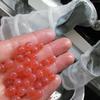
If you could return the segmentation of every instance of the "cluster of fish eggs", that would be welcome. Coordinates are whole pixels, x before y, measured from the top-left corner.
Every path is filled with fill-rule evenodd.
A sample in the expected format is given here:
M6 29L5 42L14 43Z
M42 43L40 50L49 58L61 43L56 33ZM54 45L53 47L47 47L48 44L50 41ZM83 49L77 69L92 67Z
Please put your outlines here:
M5 61L0 63L0 74L3 74L4 78L3 79L3 83L5 87L5 94L9 99L10 100L22 100L23 98L27 98L27 100L37 100L41 98L42 94L41 90L52 81L54 80L55 76L51 71L50 73L49 66L54 63L55 59L55 56L50 56L45 59L39 62L36 60L36 56L39 51L43 48L43 44L41 43L34 46L32 42L29 42L16 48L13 53L10 59L8 59Z

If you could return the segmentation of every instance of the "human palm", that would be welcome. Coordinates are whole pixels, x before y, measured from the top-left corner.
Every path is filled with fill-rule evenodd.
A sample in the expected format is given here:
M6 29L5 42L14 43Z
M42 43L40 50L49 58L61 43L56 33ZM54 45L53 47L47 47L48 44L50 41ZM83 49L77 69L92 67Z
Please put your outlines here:
M37 44L41 44L42 43L44 44L41 50L37 53L35 58L37 62L40 62L49 57L55 57L54 61L49 65L48 70L51 74L55 76L52 81L47 84L41 90L41 94L42 94L40 98L36 99L30 99L25 96L20 98L17 97L12 99L9 99L7 95L6 97L5 90L6 90L5 86L3 82L4 78L4 73L2 73L1 66L0 67L0 100L47 100L50 96L59 86L61 82L61 79L57 73L62 71L63 69L68 67L69 65L73 63L74 59L74 57L68 50L71 46L72 45L70 40L66 38L62 38L58 39L55 40L55 33L49 29L43 29L45 30L40 30L32 33L21 36L19 36L12 38L8 40L0 41L0 62L3 62L10 58L11 58L12 54L18 47L27 43L32 43L33 47ZM33 98L35 98L34 95Z

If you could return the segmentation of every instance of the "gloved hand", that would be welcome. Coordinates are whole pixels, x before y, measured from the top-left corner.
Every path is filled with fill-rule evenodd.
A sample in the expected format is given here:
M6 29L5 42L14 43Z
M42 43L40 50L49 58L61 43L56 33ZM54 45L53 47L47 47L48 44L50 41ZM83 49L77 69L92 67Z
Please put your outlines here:
M28 42L33 42L34 45L38 43L44 43L44 46L43 47L39 52L36 57L38 62L39 61L40 61L45 58L49 56L56 56L56 60L49 68L49 70L53 72L55 74L56 74L64 69L65 68L66 68L71 64L74 62L74 58L73 54L71 54L68 50L71 46L72 45L70 40L66 38L62 38L55 40L54 40L56 35L55 34L54 32L48 29L43 29L45 30L42 30L21 36L15 37L8 40L0 41L0 62L4 61L9 58L10 58L12 53L15 49L16 48L20 45L22 45ZM57 89L61 82L60 76L56 75L56 78L51 82L46 87L42 89L42 96L40 100L47 100L53 92ZM0 100L11 100L6 97L8 96L5 96L5 88L3 82L2 83L3 78L3 74L0 73ZM30 100L25 98L23 99L20 100ZM16 99L11 99L14 100L18 100Z

